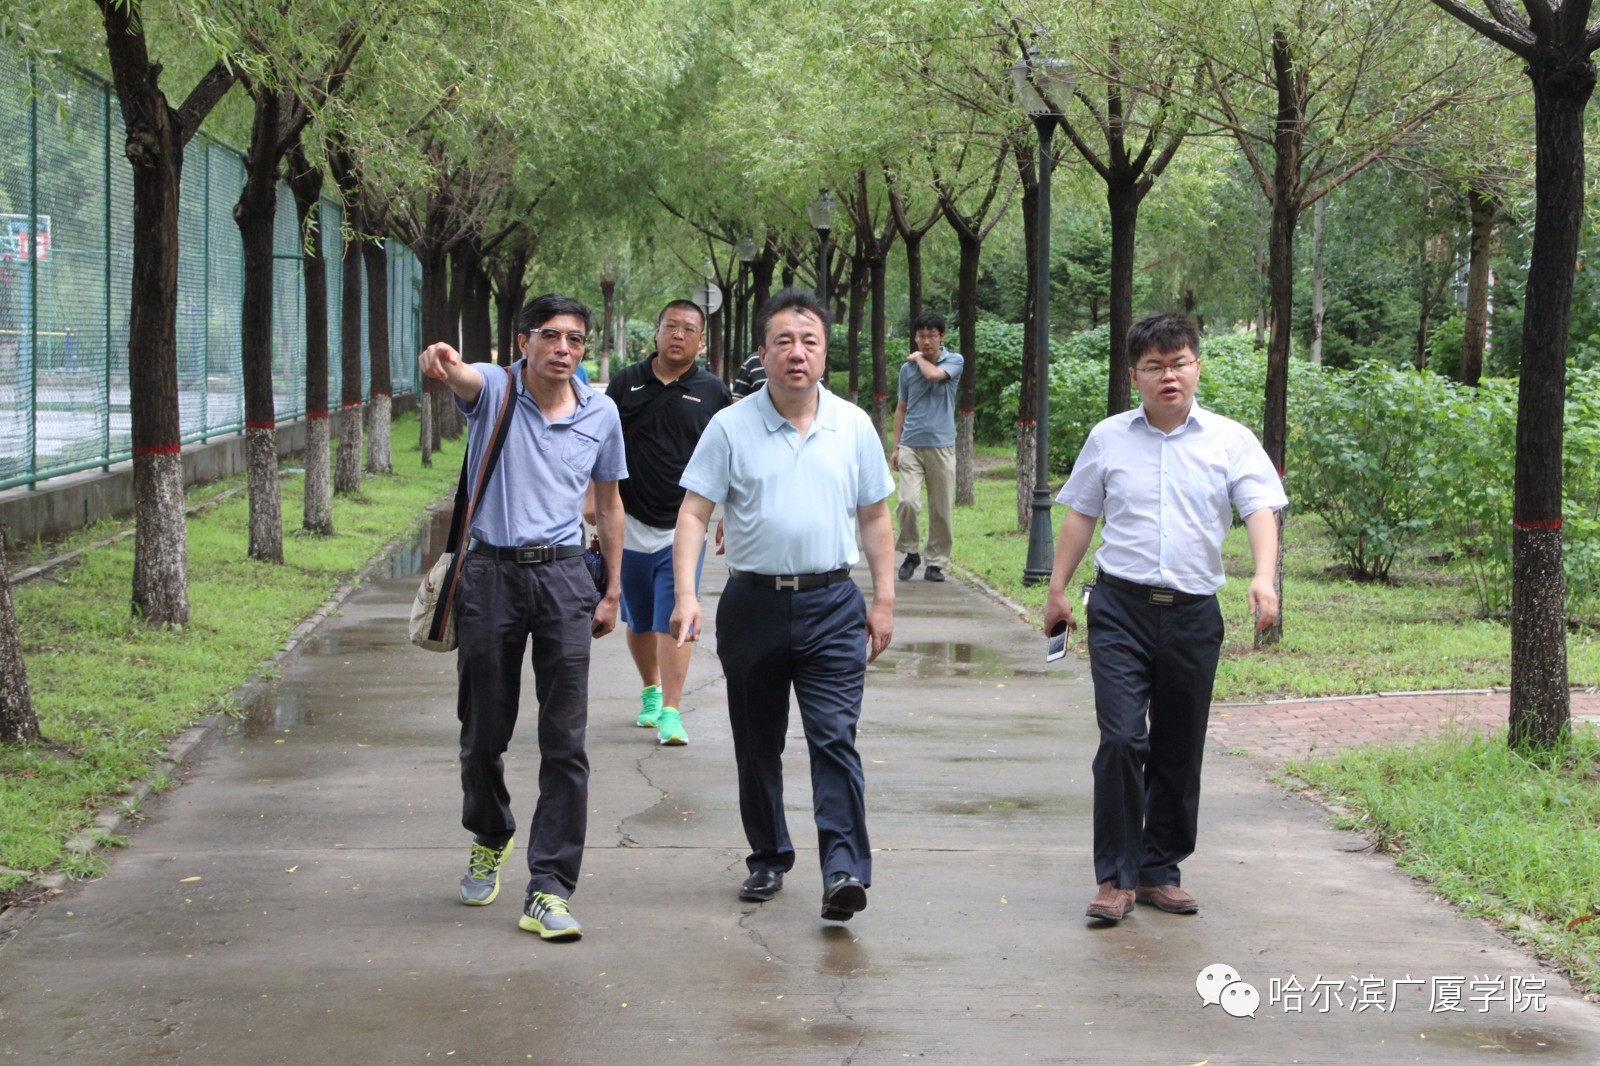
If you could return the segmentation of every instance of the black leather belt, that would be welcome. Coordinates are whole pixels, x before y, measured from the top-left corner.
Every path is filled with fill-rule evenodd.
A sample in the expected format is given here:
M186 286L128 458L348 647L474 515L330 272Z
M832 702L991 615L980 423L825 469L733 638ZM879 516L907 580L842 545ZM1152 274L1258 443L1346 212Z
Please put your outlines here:
M1173 589L1140 584L1104 572L1098 571L1097 581L1111 587L1117 588L1145 600L1153 605L1164 606L1189 605L1202 602L1212 598L1212 594L1198 594L1188 593Z
M763 588L770 588L780 591L802 591L820 588L849 579L850 570L847 566L830 572L793 575L772 575L729 569L730 576L739 581L756 585Z
M573 558L582 555L584 550L581 545L533 545L509 547L501 547L489 544L474 538L469 541L468 550L473 553L501 561L530 565L547 563L563 559Z

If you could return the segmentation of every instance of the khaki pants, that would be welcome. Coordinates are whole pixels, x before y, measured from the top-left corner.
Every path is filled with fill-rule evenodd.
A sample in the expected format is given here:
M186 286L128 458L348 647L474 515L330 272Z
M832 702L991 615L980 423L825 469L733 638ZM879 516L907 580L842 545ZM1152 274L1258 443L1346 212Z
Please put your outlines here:
M952 517L955 486L955 450L953 446L940 448L899 446L897 450L899 469L897 517L899 532L895 547L897 552L922 554L924 565L948 569L953 541ZM919 533L918 518L921 506L920 496L925 481L927 487L928 505L928 536L925 550L919 552Z

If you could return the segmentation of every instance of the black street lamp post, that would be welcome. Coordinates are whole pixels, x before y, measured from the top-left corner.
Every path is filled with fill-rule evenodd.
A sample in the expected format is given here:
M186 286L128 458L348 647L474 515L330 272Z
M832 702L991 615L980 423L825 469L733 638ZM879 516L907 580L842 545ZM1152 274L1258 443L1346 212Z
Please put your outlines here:
M808 205L807 210L808 219L820 238L818 273L818 281L816 293L819 300L826 308L828 300L829 266L830 254L829 235L832 228L833 217L838 206L827 189L823 189L819 200Z
M1030 46L1028 56L1010 67L1018 100L1033 122L1038 134L1038 177L1034 306L1034 328L1036 371L1035 472L1027 557L1022 582L1029 586L1049 580L1054 561L1048 464L1050 243L1051 207L1050 183L1054 160L1050 153L1052 134L1060 113L1056 102L1069 98L1076 78L1069 62Z
M735 329L735 343L737 351L728 361L731 370L736 357L740 365L754 346L751 342L749 317L751 289L749 274L750 265L760 255L757 243L752 236L745 236L736 244L736 253L740 262Z

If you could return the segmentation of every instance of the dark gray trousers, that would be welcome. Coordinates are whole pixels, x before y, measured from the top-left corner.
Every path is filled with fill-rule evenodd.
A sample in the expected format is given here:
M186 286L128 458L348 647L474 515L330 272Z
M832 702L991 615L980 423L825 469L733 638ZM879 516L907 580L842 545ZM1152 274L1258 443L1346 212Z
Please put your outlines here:
M577 885L586 833L588 765L585 742L594 585L581 557L530 566L468 554L464 558L457 595L460 757L464 801L462 822L478 843L500 848L516 830L503 762L519 713L522 655L529 642L538 704L539 794L528 839L529 893L541 891L569 897Z
M1090 661L1101 741L1094 762L1094 861L1096 882L1112 881L1118 888L1180 884L1179 864L1195 850L1203 752L1213 685L1224 628L1215 596L1187 605L1157 606L1126 590L1096 583L1086 610Z
M717 611L717 648L726 678L733 743L737 762L741 819L751 850L747 868L790 871L796 859L784 816L782 761L788 723L791 685L797 700L809 752L815 822L823 876L843 871L871 884L871 856L866 824L862 762L854 744L864 688L866 657L866 607L860 590L850 581L808 591L779 591L729 579Z

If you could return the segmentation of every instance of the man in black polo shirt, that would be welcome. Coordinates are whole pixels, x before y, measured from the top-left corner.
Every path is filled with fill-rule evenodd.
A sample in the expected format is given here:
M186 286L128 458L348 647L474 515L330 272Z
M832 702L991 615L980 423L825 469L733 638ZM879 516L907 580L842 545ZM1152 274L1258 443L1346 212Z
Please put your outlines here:
M698 305L679 299L666 305L658 316L655 354L614 374L606 391L620 413L630 476L621 483L625 530L621 575L622 617L627 625L627 643L644 684L637 726L657 729L659 744L676 746L688 743L679 710L692 648L688 643L680 647L668 632L675 601L673 566L673 532L684 493L678 481L711 417L733 402L728 389L720 380L696 364L706 322Z

